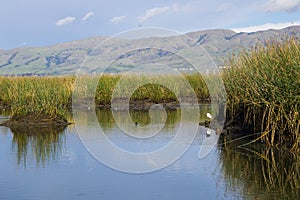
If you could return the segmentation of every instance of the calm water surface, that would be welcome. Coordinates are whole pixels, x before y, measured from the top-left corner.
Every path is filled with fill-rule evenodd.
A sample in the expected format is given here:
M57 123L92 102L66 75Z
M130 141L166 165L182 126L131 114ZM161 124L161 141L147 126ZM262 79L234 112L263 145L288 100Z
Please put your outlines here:
M0 199L101 199L105 200L126 199L137 200L150 199L166 199L170 200L183 199L295 199L299 198L300 175L299 171L300 163L300 157L292 154L259 146L239 146L246 141L239 140L235 143L231 138L226 138L226 146L222 137L219 143L205 159L198 159L199 150L206 131L205 127L199 127L197 136L190 148L180 159L170 166L156 172L143 174L132 174L124 173L108 168L96 160L86 151L77 134L73 124L65 129L56 130L48 128L41 129L12 129L0 127ZM123 135L116 125L110 111L97 111L98 117L101 126L111 140L119 146L133 150L136 148L136 144ZM180 111L169 111L165 127L155 140L143 143L143 150L147 151L163 146L172 139L178 127ZM149 123L148 113L136 111L131 113L133 119L140 124L145 124ZM1 116L0 121L6 120ZM201 111L206 112L208 108Z

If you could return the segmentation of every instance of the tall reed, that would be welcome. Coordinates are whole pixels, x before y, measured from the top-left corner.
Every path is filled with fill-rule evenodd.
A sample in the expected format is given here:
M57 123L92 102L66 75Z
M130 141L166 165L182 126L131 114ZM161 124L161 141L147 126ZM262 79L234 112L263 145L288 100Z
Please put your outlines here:
M223 76L227 93L228 117L234 119L242 120L245 126L253 132L262 132L256 140L260 140L269 145L278 146L286 146L295 149L299 149L300 141L300 117L299 113L300 105L300 45L298 40L292 39L288 39L283 42L272 40L265 45L257 45L251 52L245 51L241 53L237 56L233 56L227 64L231 67L224 71Z
M158 103L177 101L177 99L174 92L176 92L182 96L189 96L192 94L184 92L187 92L181 87L183 82L179 80L178 76L172 75L165 75L161 76L157 75L147 76L143 75L141 76L133 74L131 75L126 75L125 78L121 75L104 75L100 77L98 85L96 90L95 99L97 105L105 105L110 104L114 90L116 90L116 86L121 78L122 77L122 86L118 89L123 89L117 94L122 94L123 96L119 98L130 98L131 101L141 101L146 100L152 102L160 102ZM199 100L205 100L209 99L209 93L205 82L201 75L195 74L190 75L184 75L184 79L190 84L198 99ZM145 82L149 83L137 88L133 93L132 93L126 89L131 87L129 86L134 86L138 81ZM162 85L156 83L160 80L162 79L172 86L172 88L167 88Z
M65 116L66 111L71 99L73 78L71 77L0 77L0 99L1 104L8 105L10 106L13 116L31 114L29 113L45 114L53 117L56 116Z
M46 114L52 116L64 116L71 105L72 95L75 77L68 76L70 77L0 77L0 105L5 105L10 106L13 116L24 115L31 113L37 113ZM154 83L156 79L162 78L169 82L175 90L181 87L181 82L179 81L177 76L167 75L162 77L154 76L142 76L132 75L126 79L122 88L124 90L124 94L127 94L125 90L132 84L140 79L149 81L149 84L144 85L136 89L129 97L131 101L135 101L146 100L152 102L171 102L177 100L173 92L167 88L158 84L152 84L151 81ZM98 77L88 76L82 78L85 82L82 88L77 88L78 95L93 94L90 98L94 98L96 105L110 105L113 93L116 85L120 79L122 75L103 75L98 79ZM185 75L185 79L190 83L199 100L209 98L209 93L204 81L200 75ZM88 91L94 83L92 82L98 80L96 91ZM188 96L192 94L184 94L181 94ZM180 92L185 92L182 88Z

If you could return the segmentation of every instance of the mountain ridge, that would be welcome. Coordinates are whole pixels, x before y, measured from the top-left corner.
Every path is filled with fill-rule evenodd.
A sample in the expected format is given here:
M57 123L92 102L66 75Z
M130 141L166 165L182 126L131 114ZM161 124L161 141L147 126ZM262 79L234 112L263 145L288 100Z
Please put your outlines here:
M112 73L116 73L128 70L136 66L141 62L146 63L153 63L165 60L173 67L179 69L185 67L181 61L167 53L164 49L170 50L177 53L187 55L193 57L197 56L199 60L203 61L203 65L209 62L205 55L195 54L204 48L217 65L223 65L225 60L233 53L237 53L242 49L250 49L258 43L265 44L269 39L283 40L287 37L294 37L299 38L300 34L300 26L291 26L286 28L278 30L272 29L265 31L261 31L250 33L237 33L231 30L223 29L214 29L190 32L183 35L164 37L141 38L134 40L116 38L112 38L104 36L97 36L84 39L61 43L44 47L25 47L8 50L4 50L0 49L0 75L58 75L75 74L86 57L99 56L99 60L88 63L86 68L91 71L93 70L88 65L95 66L116 59L117 61L107 72ZM144 55L139 51L133 52L121 58L126 49L139 49L139 47L158 47L162 50L157 49L152 51L145 49ZM95 50L94 48L105 40L105 46L102 46Z

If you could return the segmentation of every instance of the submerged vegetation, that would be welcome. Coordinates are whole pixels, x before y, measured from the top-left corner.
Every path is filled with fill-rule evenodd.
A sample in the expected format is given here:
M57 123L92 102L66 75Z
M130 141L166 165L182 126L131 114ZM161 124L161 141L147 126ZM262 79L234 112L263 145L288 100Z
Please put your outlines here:
M298 40L292 39L282 42L270 41L266 46L259 45L250 52L243 52L238 56L231 59L228 64L232 67L228 69L223 74L225 86L227 91L228 106L227 115L227 121L231 120L243 127L246 134L256 133L260 133L254 141L259 140L269 145L276 146L285 146L294 149L299 149L300 145L300 117L299 113L300 109L300 45Z
M227 121L227 125L232 126L237 125L247 134L259 133L253 141L261 141L272 146L284 146L294 149L299 149L300 141L300 117L299 113L300 101L300 42L294 39L290 39L284 42L271 41L266 45L258 45L253 50L241 52L238 56L234 56L226 63L230 67L221 72L226 89L227 95ZM72 103L72 93L75 81L75 76L70 76L66 77L0 77L0 106L10 108L13 116L26 116L34 114L46 116L50 118L54 118L58 116L64 119L67 112L71 107ZM178 102L177 98L172 91L167 88L160 85L154 82L137 88L130 97L130 102L146 102L155 103ZM124 77L120 75L103 75L99 80L94 97L96 105L109 107L115 87L120 79ZM198 74L192 74L188 75L184 75L184 79L188 81L196 94L199 101L205 100L209 100L210 95L206 84L203 77ZM164 77L164 80L170 83L174 89L180 88L181 83L176 76L169 75ZM135 78L151 79L156 80L155 76L131 76L127 80L123 80L123 85L129 85L133 83ZM84 93L88 88L83 87L79 90ZM213 76L205 79L215 80ZM192 95L187 92L185 96ZM126 96L126 92L122 93Z

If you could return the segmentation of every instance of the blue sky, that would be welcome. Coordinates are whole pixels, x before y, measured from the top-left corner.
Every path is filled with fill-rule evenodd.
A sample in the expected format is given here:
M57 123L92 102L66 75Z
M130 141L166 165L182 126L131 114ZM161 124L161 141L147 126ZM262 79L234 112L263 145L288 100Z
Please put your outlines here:
M153 0L149 1L135 0L131 1L101 0L53 0L49 1L35 0L2 0L0 10L0 22L1 26L0 37L0 49L8 49L25 46L46 46L58 43L86 38L94 36L107 36L114 35L120 32L138 27L139 25L143 27L161 27L175 30L184 33L192 31L217 28L232 29L236 31L245 31L250 32L258 30L263 30L271 28L280 28L291 25L300 25L300 0L254 0L250 1L232 0L200 0L196 1L170 0L163 1Z

